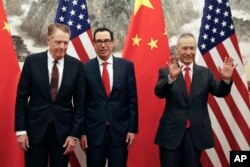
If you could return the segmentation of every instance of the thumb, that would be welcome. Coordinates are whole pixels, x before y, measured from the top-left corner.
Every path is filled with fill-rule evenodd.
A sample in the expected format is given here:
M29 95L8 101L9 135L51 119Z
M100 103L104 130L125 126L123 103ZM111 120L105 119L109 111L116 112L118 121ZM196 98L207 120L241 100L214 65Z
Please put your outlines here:
M25 142L25 143L28 149L29 147L29 139L27 138Z
M64 147L66 147L68 145L68 141L67 138L63 146Z
M218 70L220 74L221 72L221 67L218 66Z
M130 142L129 141L129 135L127 135L126 139L126 143Z

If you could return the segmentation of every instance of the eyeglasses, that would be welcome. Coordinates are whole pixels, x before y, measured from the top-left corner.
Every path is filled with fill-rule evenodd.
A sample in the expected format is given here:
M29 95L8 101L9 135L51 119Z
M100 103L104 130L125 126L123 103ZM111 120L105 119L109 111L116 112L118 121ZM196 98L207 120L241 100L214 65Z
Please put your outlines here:
M111 40L107 39L103 40L96 40L95 43L97 46L101 46L104 42L105 46L109 46L112 42Z

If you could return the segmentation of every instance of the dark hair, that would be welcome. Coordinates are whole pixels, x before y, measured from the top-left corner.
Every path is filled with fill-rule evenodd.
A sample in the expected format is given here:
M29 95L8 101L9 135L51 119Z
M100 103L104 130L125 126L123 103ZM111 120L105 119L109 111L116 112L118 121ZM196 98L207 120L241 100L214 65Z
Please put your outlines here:
M48 27L48 30L47 35L50 36L54 34L57 28L58 29L59 29L64 32L69 34L69 36L71 32L69 27L67 25L58 23L52 23L54 24L50 24Z
M96 33L99 32L105 32L103 31L109 32L112 42L114 39L113 32L109 29L105 27L100 27L102 28L98 28L94 31L93 36L94 42L96 40L95 37Z

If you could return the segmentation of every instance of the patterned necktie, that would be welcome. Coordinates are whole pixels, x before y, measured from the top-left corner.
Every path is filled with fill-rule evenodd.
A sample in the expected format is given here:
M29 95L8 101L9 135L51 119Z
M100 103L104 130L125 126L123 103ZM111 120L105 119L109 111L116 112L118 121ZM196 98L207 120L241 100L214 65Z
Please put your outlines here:
M58 88L59 74L57 66L58 61L56 60L55 59L54 64L52 68L52 73L51 80L50 89L51 93L52 101L56 101L55 100L57 93Z
M104 62L103 64L103 68L102 77L103 83L107 96L111 95L110 94L110 83L109 74L107 68L108 62Z
M190 94L191 82L191 78L189 73L190 69L189 67L185 67L185 76L184 76L186 87L187 93L189 97Z

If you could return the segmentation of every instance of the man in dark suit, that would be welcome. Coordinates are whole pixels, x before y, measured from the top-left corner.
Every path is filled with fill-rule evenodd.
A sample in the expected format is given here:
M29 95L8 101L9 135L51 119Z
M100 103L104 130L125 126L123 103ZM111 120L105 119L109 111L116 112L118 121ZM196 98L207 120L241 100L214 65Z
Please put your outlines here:
M112 51L114 44L113 32L106 28L98 28L94 33L94 47L97 54L97 57L87 62L84 66L86 77L86 99L85 124L81 141L81 145L84 150L86 149L87 163L87 167L104 167L107 159L108 159L108 167L125 167L126 165L128 153L128 149L133 143L135 136L138 130L138 119L137 102L136 85L134 67L132 63L126 60L112 56ZM104 78L108 74L108 79L107 84Z
M189 33L185 33L180 36L177 42L176 51L179 61L175 59L170 60L167 68L160 69L158 82L155 88L155 94L160 98L164 98L167 100L164 112L161 118L156 136L155 143L159 145L161 166L164 167L198 167L200 162L200 157L202 150L210 148L214 146L211 123L209 116L207 104L209 93L218 97L225 97L230 93L232 82L231 78L234 70L236 67L233 63L232 58L226 58L224 61L223 67L218 69L221 75L221 80L217 81L214 76L208 68L200 66L194 63L196 48L196 41L193 35Z
M25 152L25 162L27 167L47 167L48 161L48 157L50 157L50 166L57 167L66 167L68 163L69 153L73 151L76 143L81 133L83 121L83 107L85 83L83 64L78 60L66 54L70 37L70 29L65 25L55 23L48 27L47 42L49 47L48 51L31 55L26 58L18 86L16 102L15 125L15 129L17 136L17 141L19 145Z

